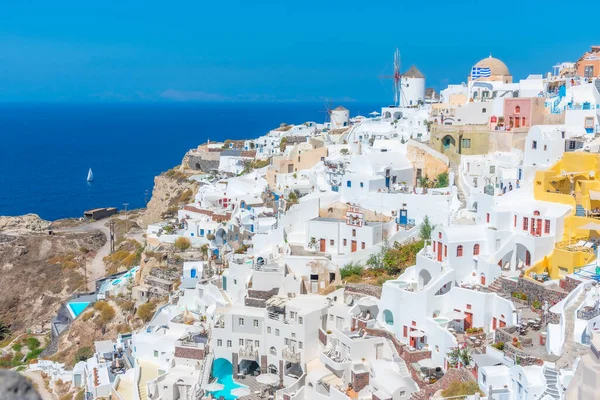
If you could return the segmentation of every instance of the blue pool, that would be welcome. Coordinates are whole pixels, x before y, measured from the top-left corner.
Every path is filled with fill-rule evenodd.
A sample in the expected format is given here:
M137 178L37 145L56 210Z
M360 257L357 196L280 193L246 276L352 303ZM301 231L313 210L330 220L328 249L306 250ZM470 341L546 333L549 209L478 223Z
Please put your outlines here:
M71 313L72 317L75 318L82 313L85 308L87 308L90 303L91 302L71 302L67 304L67 307Z
M238 398L230 394L231 390L243 386L236 383L233 379L232 373L233 369L232 364L227 360L222 358L218 358L213 363L213 369L212 373L213 377L217 378L217 382L224 385L224 387L221 391L211 392L212 395L217 399L223 396L225 400L234 400Z

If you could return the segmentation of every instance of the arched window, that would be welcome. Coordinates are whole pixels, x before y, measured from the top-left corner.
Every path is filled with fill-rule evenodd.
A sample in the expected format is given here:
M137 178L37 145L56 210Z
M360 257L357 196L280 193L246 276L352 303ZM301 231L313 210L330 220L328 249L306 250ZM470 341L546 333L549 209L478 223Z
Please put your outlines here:
M475 244L473 248L473 255L479 255L480 247L480 245L479 244Z
M393 315L391 311L386 309L383 313L384 322L388 325L392 325L394 324L394 320Z
M516 114L519 114L520 112L520 106L517 105L514 110L515 115Z
M540 214L540 212L536 210L537 211L534 211L533 215L535 216L539 216Z
M462 257L463 255L463 247L462 245L458 245L457 248L456 253L457 257Z
M276 366L274 364L270 364L268 367L268 373L274 374L278 374L278 370Z
M269 350L272 355L276 355L277 353L276 349L273 345Z

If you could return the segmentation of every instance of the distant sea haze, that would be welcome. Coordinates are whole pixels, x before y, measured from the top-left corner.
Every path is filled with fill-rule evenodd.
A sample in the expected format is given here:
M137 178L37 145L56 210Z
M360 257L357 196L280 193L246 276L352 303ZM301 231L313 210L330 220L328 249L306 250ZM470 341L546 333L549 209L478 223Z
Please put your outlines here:
M122 203L129 203L128 209L144 207L152 192L154 177L180 163L186 151L208 140L221 141L227 139L249 139L258 137L283 123L323 122L327 118L324 103L194 103L106 104L0 104L0 215L17 215L35 213L48 220L81 216L86 209L111 206L122 208ZM351 116L367 114L385 105L349 103L343 105L351 110ZM90 184L86 180L89 167L93 169L94 181Z

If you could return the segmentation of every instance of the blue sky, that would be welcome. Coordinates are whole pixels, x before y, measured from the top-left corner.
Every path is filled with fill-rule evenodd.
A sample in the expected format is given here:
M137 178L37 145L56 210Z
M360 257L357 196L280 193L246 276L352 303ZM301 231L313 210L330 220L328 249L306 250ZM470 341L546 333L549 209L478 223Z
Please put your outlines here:
M600 44L600 33L584 2L569 1L570 17L560 21L565 2L531 0L508 5L497 16L485 10L485 2L457 0L406 1L284 1L172 1L108 0L102 2L21 0L3 2L0 12L0 101L288 101L320 101L325 98L343 101L390 101L392 96L390 82L378 80L377 76L391 72L394 48L400 48L404 70L415 63L427 77L427 85L438 89L465 80L472 64L491 53L505 62L516 78L524 78L530 73L546 73L558 61L574 61L593 44ZM565 35L554 34L557 24L564 28Z

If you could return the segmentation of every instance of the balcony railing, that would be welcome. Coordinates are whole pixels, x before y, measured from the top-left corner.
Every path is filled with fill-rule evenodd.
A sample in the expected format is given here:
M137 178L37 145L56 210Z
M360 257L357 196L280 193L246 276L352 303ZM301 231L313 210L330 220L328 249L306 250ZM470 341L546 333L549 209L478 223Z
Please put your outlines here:
M301 354L293 349L288 348L284 348L282 351L282 358L287 361L295 363L299 363L301 360Z
M250 360L254 360L258 359L258 350L256 349L252 346L247 346L239 349L238 354L240 358Z

